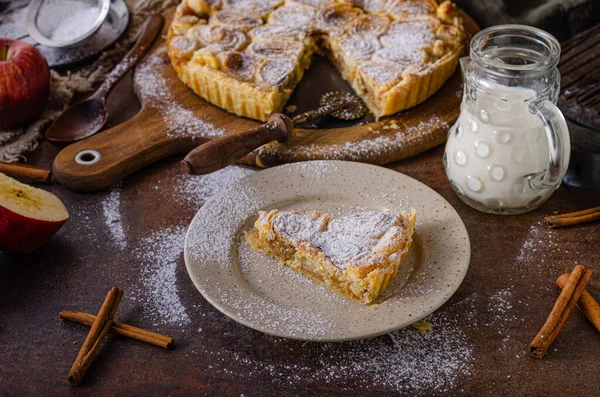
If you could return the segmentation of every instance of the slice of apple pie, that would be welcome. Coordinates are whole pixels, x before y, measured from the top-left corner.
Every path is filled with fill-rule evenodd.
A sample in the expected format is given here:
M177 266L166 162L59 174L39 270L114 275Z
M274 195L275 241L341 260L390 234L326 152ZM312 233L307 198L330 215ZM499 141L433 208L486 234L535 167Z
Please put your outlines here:
M377 299L395 277L411 245L416 219L416 211L412 210L399 213L365 210L337 217L321 212L271 211L261 211L253 229L245 233L246 241L250 247L265 254L276 258L283 264L345 297L365 304L370 303Z

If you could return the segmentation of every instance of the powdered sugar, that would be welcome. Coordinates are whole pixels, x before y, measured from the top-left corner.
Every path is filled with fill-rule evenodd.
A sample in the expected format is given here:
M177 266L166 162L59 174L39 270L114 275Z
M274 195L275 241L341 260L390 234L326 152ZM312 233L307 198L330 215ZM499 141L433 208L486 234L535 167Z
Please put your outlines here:
M295 67L294 63L288 60L274 60L272 61L267 61L261 70L261 76L264 81L269 84L275 86L280 86L284 85L288 82L290 77L293 75Z
M88 32L91 27L95 24L98 19L100 8L90 6L90 5L84 2L68 2L69 14L65 18L61 18L59 22L55 19L53 28L49 32L48 38L58 42L63 41L70 41L79 37Z
M312 26L315 18L315 13L313 9L306 7L300 7L284 6L279 8L269 15L269 22L272 23L280 24L289 26L300 27Z
M322 251L333 264L340 268L345 268L348 262L360 254L370 253L379 243L385 243L385 236L387 232L396 231L401 222L397 215L390 212L381 212L369 210L364 210L354 213L339 217L333 217L328 220L324 217L306 213L286 212L280 212L273 219L273 229L292 241L295 245L310 244Z
M340 41L341 46L344 53L357 60L364 59L369 59L381 46L377 37L371 36L364 37L362 36L355 35L342 38Z
M215 137L222 136L226 133L222 129L218 128L196 116L193 110L187 108L180 104L173 96L166 80L162 76L161 67L169 62L164 51L155 54L146 59L143 63L138 66L134 75L135 84L138 94L141 98L148 99L148 106L153 106L163 117L165 121L167 130L166 135L171 138L182 138L187 136L210 137Z
M126 248L127 243L124 231L120 208L121 204L120 202L121 188L120 183L111 188L109 193L102 200L102 206L106 224L117 247L122 250Z
M381 59L377 59L364 62L358 63L358 71L375 82L375 84L385 84L390 86L399 81L402 77L401 71L397 63Z
M156 324L180 325L181 326L190 324L190 319L186 309L180 298L177 284L179 264L182 258L182 250L186 229L182 227L172 227L152 233L149 237L142 238L141 243L135 251L135 255L142 265L140 279L142 287L132 292L132 299L143 302L142 309L145 315L153 318Z
M321 158L366 161L373 156L396 153L404 147L410 147L414 146L410 141L420 139L421 131L431 131L436 127L445 130L449 128L448 123L442 121L436 116L432 116L428 121L420 121L417 125L405 126L396 124L396 120L387 120L378 130L372 129L374 137L357 141L350 141L345 143L325 145L303 145L295 146L294 151L303 151L308 159L317 159ZM285 152L286 148L284 145L278 145L278 152Z
M193 205L198 209L212 196L219 190L231 184L236 181L256 172L255 168L233 165L206 175L195 176L186 175L182 174L178 176L175 191L175 196L184 203Z
M373 340L353 342L342 344L317 344L304 345L297 349L290 346L290 353L283 362L268 356L258 357L241 351L221 350L204 352L211 357L211 370L229 374L228 363L234 361L244 369L236 372L236 376L253 379L257 377L269 377L277 386L287 386L328 383L338 391L349 391L356 396L358 392L357 387L361 389L394 392L407 392L426 391L430 395L448 391L455 388L472 374L473 349L461 328L460 316L447 309L432 315L427 320L431 322L434 328L434 332L422 334L411 328L404 329ZM319 363L317 365L305 366L306 361ZM354 386L350 388L344 384L350 380ZM283 343L275 338L272 343Z

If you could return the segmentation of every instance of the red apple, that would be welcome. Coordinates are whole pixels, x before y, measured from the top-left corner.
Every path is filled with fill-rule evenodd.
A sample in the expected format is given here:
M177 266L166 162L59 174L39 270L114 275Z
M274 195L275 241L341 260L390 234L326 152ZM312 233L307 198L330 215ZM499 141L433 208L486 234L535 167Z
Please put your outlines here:
M32 45L14 40L0 38L0 129L11 129L25 124L36 119L41 115L47 104L50 91L50 74L47 62L42 54Z
M39 247L58 231L63 224L68 220L69 214L61 200L51 193L19 182L5 175L0 172L0 250L12 252L29 252Z

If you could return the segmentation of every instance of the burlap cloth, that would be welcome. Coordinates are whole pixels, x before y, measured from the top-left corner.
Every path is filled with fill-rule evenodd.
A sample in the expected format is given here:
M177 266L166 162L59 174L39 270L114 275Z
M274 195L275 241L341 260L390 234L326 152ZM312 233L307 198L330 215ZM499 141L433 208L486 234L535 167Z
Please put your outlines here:
M91 92L97 84L103 81L106 75L115 64L119 62L136 40L139 34L141 26L147 16L154 13L158 13L171 6L178 4L180 0L125 0L131 14L130 22L126 31L116 44L103 53L91 63L71 71L59 73L51 69L51 91L49 103L41 119L27 126L12 130L0 131L0 161L13 162L26 160L25 155L38 147L44 128L66 108L70 105L75 94Z

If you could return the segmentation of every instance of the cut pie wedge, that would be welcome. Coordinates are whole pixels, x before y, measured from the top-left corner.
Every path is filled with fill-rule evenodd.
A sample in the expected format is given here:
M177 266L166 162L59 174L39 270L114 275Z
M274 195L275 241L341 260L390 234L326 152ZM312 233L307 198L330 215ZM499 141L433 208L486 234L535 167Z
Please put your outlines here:
M291 268L310 279L349 299L367 304L376 300L395 277L411 245L416 221L416 211L412 209L399 213L365 210L338 217L319 212L303 212L274 210L267 212L261 210L253 229L245 233L246 241L251 248L277 259L284 265Z
M168 33L168 52L173 66L181 80L202 98L237 115L265 121L275 112L280 112L309 65L314 52L328 56L344 78L378 118L415 106L434 94L454 71L462 53L465 36L462 21L454 4L448 0L438 4L433 0L183 0L178 7Z

